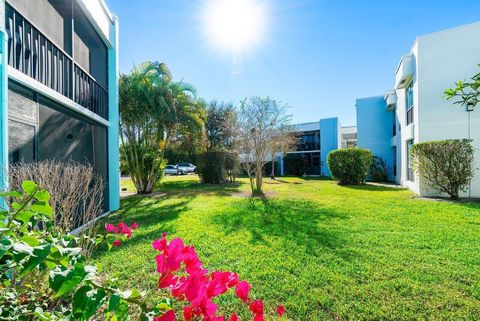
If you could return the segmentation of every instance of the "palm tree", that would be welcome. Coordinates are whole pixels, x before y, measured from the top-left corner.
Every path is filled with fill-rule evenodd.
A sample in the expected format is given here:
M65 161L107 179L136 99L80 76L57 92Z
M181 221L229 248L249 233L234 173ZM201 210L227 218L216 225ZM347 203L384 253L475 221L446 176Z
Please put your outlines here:
M173 82L171 74L165 64L156 62L147 62L133 68L130 74L121 76L119 86L120 106L121 150L125 166L131 177L139 194L146 194L151 193L155 185L162 176L165 163L164 156L165 150L177 131L186 128L197 130L203 128L200 104L193 87L182 82Z

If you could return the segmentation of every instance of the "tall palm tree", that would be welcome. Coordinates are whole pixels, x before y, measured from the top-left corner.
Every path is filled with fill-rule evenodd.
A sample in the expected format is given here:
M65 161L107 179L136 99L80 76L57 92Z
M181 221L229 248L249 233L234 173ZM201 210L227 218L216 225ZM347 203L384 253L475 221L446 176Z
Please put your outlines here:
M175 133L182 128L189 128L195 131L203 127L200 105L193 87L182 82L174 82L170 72L165 64L156 62L147 62L133 68L130 74L121 76L119 85L120 107L120 118L122 155L125 167L131 176L138 193L143 194L151 193L155 185L162 176L164 165L164 152Z

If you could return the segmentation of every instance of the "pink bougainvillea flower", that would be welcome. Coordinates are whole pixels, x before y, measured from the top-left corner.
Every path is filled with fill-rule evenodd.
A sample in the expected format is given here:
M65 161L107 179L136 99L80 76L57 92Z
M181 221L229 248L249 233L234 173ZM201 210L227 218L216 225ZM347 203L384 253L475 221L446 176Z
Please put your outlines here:
M174 238L168 245L166 250L167 256L166 264L168 269L171 271L176 271L181 268L180 267L183 257L182 252L184 248L184 246L183 241L179 238Z
M118 228L116 227L112 224L105 224L105 229L107 233L116 233L114 234L118 233Z
M121 241L117 239L118 240L114 240L113 242L113 246L115 247L119 247L121 245Z
M185 264L185 266L186 272L190 274L195 273L201 270L202 266L202 264L198 257L194 247L190 246L185 246L182 252L182 258Z
M260 300L254 300L249 306L250 311L254 314L257 315L263 315L264 311L263 302Z
M207 317L213 317L215 314L217 310L217 305L212 301L209 299L204 299L201 305L201 309L204 316Z
M161 277L159 280L158 284L158 288L162 289L172 287L178 283L178 277L172 274L169 274L164 277Z
M262 315L255 315L253 321L264 321L264 316Z
M160 251L164 251L167 245L167 241L166 238L156 239L152 244L152 247L156 250Z
M175 312L172 310L170 310L168 311L160 317L154 317L154 321L175 321L176 319Z
M249 301L249 292L251 288L251 286L248 282L244 281L242 281L237 284L235 291L236 294L242 301L247 302Z
M184 306L183 311L185 321L189 321L192 320L193 317L194 307L188 306Z
M138 225L135 221L131 226L131 229L136 229L139 227L139 223Z
M235 286L239 283L239 278L237 273L225 272L224 277L226 277L226 286L229 288L231 288Z
M224 273L222 272L216 271L211 274L211 279L208 285L207 292L209 297L215 297L224 293L228 290L226 283L228 280L226 277L224 280Z
M188 301L193 305L191 306L197 307L201 304L205 296L206 292L206 285L203 276L194 274L188 277L185 283L185 296Z
M212 321L225 321L225 317L223 316L213 316L209 319Z
M277 308L277 313L281 318L285 313L286 311L283 305L278 305Z
M238 321L240 320L238 316L234 313L234 315L233 313L229 319L229 321Z

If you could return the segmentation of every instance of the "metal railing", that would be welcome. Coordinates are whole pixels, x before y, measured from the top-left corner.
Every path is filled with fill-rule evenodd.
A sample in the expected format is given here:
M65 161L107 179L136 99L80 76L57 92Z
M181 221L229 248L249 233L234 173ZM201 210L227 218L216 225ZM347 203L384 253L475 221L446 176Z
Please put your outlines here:
M105 119L108 119L108 92L89 74L78 65L74 61L71 56L57 46L43 34L29 21L12 7L12 6L6 5L6 31L8 35L8 64L23 73L84 107Z
M407 112L407 126L412 123L414 122L414 108L413 106L409 108Z

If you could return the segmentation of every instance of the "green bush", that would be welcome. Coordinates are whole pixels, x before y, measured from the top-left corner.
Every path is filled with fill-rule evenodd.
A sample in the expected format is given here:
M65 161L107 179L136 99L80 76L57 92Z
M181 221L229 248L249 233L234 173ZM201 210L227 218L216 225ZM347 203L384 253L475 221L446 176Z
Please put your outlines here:
M374 156L372 162L372 164L370 168L369 179L375 182L386 182L388 179L388 174L386 165L384 160L378 156Z
M327 161L331 174L332 178L338 180L340 185L357 185L363 183L366 179L369 173L373 158L371 151L364 149L354 147L352 148L348 148L340 149L330 152L327 157Z
M474 148L472 147L471 140L464 139L460 140L453 140L433 141L416 144L412 146L410 153L412 168L423 178L426 186L447 194L453 199L458 199L460 191L466 192L468 188L475 171L473 166L474 154Z
M238 170L238 156L235 154L224 152L206 152L199 155L197 159L198 163L197 169L200 177L203 183L212 184L219 184L223 183L228 180L233 181L235 177Z
M286 175L293 176L301 176L305 174L306 170L306 164L305 160L303 156L299 154L289 154L285 157L284 162L284 170Z

